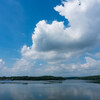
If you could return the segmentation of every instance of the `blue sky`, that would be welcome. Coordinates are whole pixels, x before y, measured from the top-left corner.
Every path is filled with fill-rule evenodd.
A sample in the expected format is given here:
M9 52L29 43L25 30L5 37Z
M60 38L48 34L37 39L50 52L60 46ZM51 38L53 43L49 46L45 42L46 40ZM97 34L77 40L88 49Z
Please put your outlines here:
M0 0L0 34L1 34L0 39L0 58L3 58L9 66L18 58L20 57L20 50L24 44L26 44L30 46L32 44L31 37L34 29L37 23L41 20L47 20L50 24L53 20L57 20L60 21L65 20L64 17L60 16L59 15L56 11L54 11L53 7L57 6L56 5L61 3L61 1L59 0L53 0L55 1L49 0L42 0L44 1L38 0L29 0L31 1L23 0Z
M69 76L88 75L97 74L99 73L100 57L99 58L100 52L99 44L100 36L100 32L99 28L100 22L99 18L100 16L99 9L100 11L100 1L98 0L97 1L93 0L85 1L87 0L70 0L35 0L0 0L0 59L1 73L6 73L0 75L48 75L46 74L52 75ZM11 70L12 70L11 74L8 74L10 69ZM89 70L89 73L85 71Z

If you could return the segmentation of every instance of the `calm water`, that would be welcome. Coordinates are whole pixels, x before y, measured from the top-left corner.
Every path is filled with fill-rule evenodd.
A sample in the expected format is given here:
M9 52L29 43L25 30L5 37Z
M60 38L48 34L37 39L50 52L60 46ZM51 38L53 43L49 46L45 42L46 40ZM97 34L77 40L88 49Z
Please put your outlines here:
M100 100L100 84L88 83L84 81L76 80L67 80L62 82L60 81L32 81L34 82L30 81L17 81L9 82L11 81L7 82L0 82L0 100Z

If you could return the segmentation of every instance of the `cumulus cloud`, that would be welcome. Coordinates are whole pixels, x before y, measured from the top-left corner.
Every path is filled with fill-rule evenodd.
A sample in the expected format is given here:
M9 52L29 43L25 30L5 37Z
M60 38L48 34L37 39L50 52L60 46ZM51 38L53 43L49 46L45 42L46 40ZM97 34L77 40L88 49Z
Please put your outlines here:
M88 52L90 48L94 49L93 45L94 46L97 45L99 43L100 31L99 27L100 25L100 11L99 13L100 5L100 0L79 0L68 0L67 2L63 2L63 5L57 5L54 9L59 12L59 13L61 16L65 16L65 18L69 20L69 24L70 26L69 28L64 26L64 22L53 21L51 24L49 24L44 20L40 21L36 26L36 27L32 36L33 45L30 47L24 46L22 49L22 56L29 57L30 57L33 59L44 59L48 61L54 61L68 59L71 57L78 55L83 55L86 51Z
M100 61L96 61L96 60L89 57L85 57L86 62L83 64L73 64L75 63L72 64L71 59L78 59L76 58L81 57L85 54L91 52L91 50L95 50L95 48L98 48L100 41L100 0L66 0L68 1L63 1L61 5L56 5L58 6L54 7L55 11L59 12L60 15L65 17L66 20L67 18L69 22L68 26L70 26L71 27L66 27L63 22L54 21L50 24L47 23L47 21L43 20L36 24L36 28L34 30L32 37L32 46L29 47L26 45L25 44L21 50L22 58L17 61L14 66L13 70L22 70L24 67L27 73L28 68L34 72L40 71L41 74L50 72L55 73L64 73L65 70L65 73L79 73L84 72L85 69L89 69L91 71L90 72L96 69L98 69L97 65L98 66L100 65ZM35 60L36 62L38 60L43 60L47 62L47 64L37 69L34 68L35 64ZM68 60L71 63L71 64L68 64Z
M83 63L78 63L80 62L68 64L62 64L54 65L46 67L45 68L43 71L41 67L40 69L42 70L42 74L46 73L47 74L57 75L66 76L66 75L71 76L80 76L95 75L99 75L100 71L100 60L96 60L90 57L85 57L85 62Z

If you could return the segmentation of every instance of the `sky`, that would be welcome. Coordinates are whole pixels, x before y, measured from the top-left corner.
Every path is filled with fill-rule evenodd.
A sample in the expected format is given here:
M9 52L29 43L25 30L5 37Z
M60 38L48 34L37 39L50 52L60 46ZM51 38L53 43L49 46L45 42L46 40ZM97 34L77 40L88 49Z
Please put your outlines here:
M80 76L95 75L99 75L100 71L100 15L100 0L0 0L0 76L22 76L26 75L31 76L47 75L64 76Z

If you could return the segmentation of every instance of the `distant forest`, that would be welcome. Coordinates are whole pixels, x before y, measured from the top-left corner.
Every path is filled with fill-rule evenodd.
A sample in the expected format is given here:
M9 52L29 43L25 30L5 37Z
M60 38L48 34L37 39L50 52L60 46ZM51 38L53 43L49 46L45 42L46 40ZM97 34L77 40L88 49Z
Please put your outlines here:
M69 77L66 79L75 79L78 80L76 79L81 80L92 80L89 82L96 83L100 83L100 75L95 75L97 76L92 76L80 77Z
M67 77L67 79L75 79L88 80L100 80L100 75L95 75L97 76L92 76L80 77Z
M49 76L40 76L36 77L28 76L13 76L11 77L0 77L0 80L66 80L66 78L65 77L61 77Z
M65 80L72 79L76 80L74 79L79 80L90 80L95 83L100 83L100 75L96 75L98 76L93 76L79 77L64 77L50 76L18 76L4 77L6 76L0 77L0 80L12 80L10 81L17 80L32 80L33 81L38 80L36 81L43 80Z

